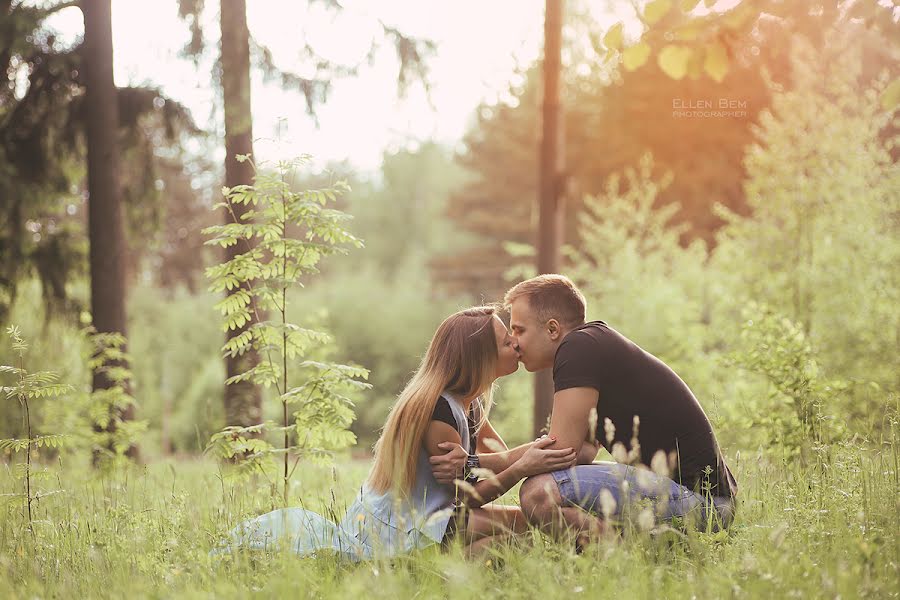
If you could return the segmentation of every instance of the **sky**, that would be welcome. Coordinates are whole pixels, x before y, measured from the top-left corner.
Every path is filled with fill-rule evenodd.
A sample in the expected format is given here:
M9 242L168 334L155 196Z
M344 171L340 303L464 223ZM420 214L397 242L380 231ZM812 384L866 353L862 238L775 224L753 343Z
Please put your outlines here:
M345 12L337 18L323 8L291 0L247 0L250 34L272 50L277 64L286 69L303 69L296 57L305 38L326 57L352 64L364 56L373 37L379 34L378 18L408 34L433 40L439 47L430 61L431 104L421 85L411 86L405 99L398 99L396 81L398 66L394 49L386 43L372 67L365 66L358 77L335 81L327 103L319 108L319 126L307 115L304 96L274 84L263 84L261 73L252 74L252 103L256 157L269 160L282 155L312 154L318 162L346 160L365 172L379 169L383 152L433 139L452 145L461 138L475 108L482 99L494 100L506 90L517 64L526 65L538 57L542 42L543 2L527 0L428 2L405 0L383 0L377 3L358 0L344 0ZM159 86L166 95L186 105L200 126L209 126L215 99L211 55L199 67L178 55L189 38L188 26L178 18L176 0L112 0L115 83L119 86L150 84ZM84 33L81 11L72 7L60 12L47 23L68 40ZM218 2L208 2L203 21L214 50L218 37Z
M384 152L414 146L420 141L435 140L453 147L459 143L480 101L496 102L505 92L517 66L526 67L539 57L542 48L544 0L457 0L453 2L413 0L340 0L345 10L337 16L317 3L294 0L247 0L250 35L271 49L279 67L302 72L297 50L307 41L321 54L337 62L356 63L365 55L373 38L380 37L379 19L410 36L431 39L438 47L429 61L430 99L421 85L412 85L405 98L398 98L396 81L398 65L395 51L387 42L371 67L364 67L358 76L335 81L327 102L318 108L319 125L307 114L303 94L263 82L259 71L252 73L252 106L256 159L267 160L311 154L319 164L346 161L367 174L378 172ZM200 126L214 131L216 98L211 72L218 42L218 4L215 0L208 1L202 19L211 52L198 66L179 55L189 38L188 26L177 15L178 0L112 0L115 84L159 86L164 94L186 105ZM641 25L626 0L585 0L602 26L624 20L626 37L639 35ZM61 40L74 40L83 33L83 19L79 8L62 9L46 23L59 32ZM736 0L722 0L719 4L734 4Z

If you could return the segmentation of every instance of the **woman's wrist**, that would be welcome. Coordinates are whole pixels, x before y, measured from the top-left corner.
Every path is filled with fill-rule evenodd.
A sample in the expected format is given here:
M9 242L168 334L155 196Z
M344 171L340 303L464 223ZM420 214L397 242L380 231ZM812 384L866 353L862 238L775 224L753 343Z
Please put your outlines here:
M468 455L465 462L464 469L464 478L468 479L474 469L480 469L481 465L480 460L478 455L473 453Z
M516 482L520 481L529 475L520 463L520 461L516 461L508 467L507 471L512 475Z

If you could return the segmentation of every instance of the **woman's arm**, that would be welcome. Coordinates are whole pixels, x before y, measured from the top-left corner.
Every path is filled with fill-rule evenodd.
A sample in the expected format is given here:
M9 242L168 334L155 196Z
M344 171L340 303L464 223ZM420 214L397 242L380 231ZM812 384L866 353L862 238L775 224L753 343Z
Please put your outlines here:
M489 421L486 421L479 432L476 451L482 468L487 469L495 473L500 473L516 462L533 446L535 442L527 442L510 450ZM459 442L448 442L440 442L438 449L442 451L437 454L431 453L430 462L433 474L438 482L448 484L455 480L463 477L466 461L469 455L462 447ZM558 458L568 453L568 449L553 450Z
M432 472L437 481L441 483L449 483L463 476L468 453L463 449L459 442L444 441L438 444L437 448L440 452L436 454L430 452L430 463L432 467ZM481 467L498 474L508 468L521 458L529 450L538 442L529 442L501 452L479 452L478 456ZM571 447L561 449L547 450L553 457L562 458L572 451ZM555 441L557 438L547 438Z
M474 508L479 507L501 496L522 479L536 474L569 467L575 464L576 453L572 450L560 456L561 450L544 450L545 446L552 444L553 440L548 437L532 443L520 458L493 476L481 480L474 484L456 485L467 506ZM440 444L452 444L459 445L461 441L458 431L445 423L437 421L431 421L426 431L424 443L427 451L431 457L444 454Z

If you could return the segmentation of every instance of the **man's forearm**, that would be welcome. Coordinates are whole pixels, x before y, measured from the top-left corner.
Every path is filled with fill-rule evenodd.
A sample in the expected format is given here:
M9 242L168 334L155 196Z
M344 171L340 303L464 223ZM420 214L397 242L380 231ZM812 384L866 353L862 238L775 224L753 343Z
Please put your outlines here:
M497 474L501 473L507 469L514 463L519 460L526 451L534 445L534 442L530 442L502 452L478 454L478 456L481 468L487 469Z

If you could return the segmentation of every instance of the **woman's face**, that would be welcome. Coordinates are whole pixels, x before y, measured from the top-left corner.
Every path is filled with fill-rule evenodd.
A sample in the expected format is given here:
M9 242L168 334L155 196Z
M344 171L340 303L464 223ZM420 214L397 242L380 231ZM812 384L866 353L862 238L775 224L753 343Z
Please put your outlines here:
M516 345L515 341L509 333L502 321L495 315L493 318L493 325L497 343L498 353L498 357L496 369L496 376L499 378L513 373L518 369L519 359L519 354L516 349Z

